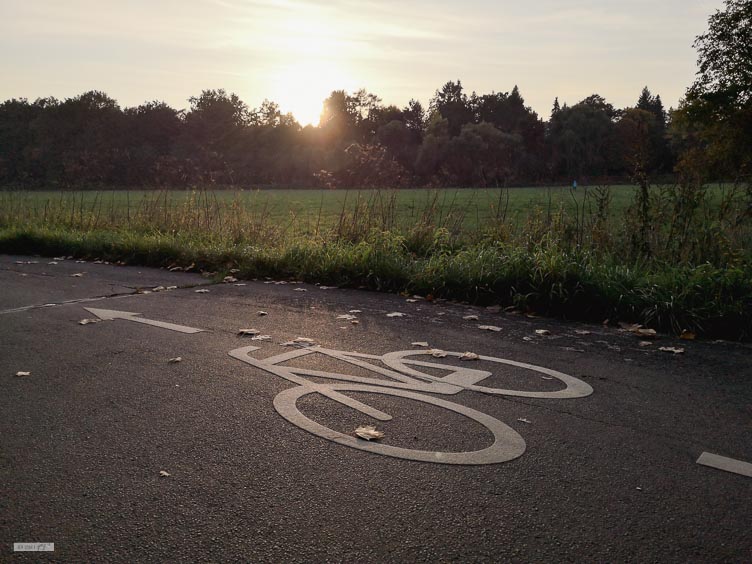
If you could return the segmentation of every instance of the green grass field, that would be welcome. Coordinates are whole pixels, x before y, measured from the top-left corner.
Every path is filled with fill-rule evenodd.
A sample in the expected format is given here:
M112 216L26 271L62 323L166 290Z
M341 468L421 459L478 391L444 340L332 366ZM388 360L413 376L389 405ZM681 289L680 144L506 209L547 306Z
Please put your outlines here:
M241 190L56 192L50 191L0 191L0 253L64 254L152 266L189 265L221 275L233 267L244 277L284 277L345 286L363 286L378 290L420 293L483 304L496 303L543 314L598 321L606 318L640 323L666 331L690 329L709 336L745 338L752 333L752 195L747 187L714 186L655 186L640 203L640 189L633 186L562 188L371 190Z

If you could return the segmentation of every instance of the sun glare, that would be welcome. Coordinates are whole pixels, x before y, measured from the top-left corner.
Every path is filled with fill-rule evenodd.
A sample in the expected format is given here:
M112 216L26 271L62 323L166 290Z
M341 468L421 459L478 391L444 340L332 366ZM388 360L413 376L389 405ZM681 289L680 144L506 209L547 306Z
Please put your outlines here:
M291 112L301 125L318 125L324 101L334 89L354 90L355 88L345 71L335 62L322 60L301 60L276 71L272 78L272 100L278 103L282 112Z

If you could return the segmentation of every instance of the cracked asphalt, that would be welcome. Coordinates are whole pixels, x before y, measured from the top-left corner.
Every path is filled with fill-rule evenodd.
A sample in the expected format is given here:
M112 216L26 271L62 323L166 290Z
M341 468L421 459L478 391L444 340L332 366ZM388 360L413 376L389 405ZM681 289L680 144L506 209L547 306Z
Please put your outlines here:
M664 334L648 347L628 331L500 312L458 304L271 280L216 284L197 274L49 258L0 255L0 561L181 562L253 561L268 562L578 561L752 562L752 478L696 464L703 451L752 463L752 348L744 343L685 341ZM375 355L420 348L411 343L426 341L430 347L532 364L571 375L593 387L592 396L565 399L501 396L463 389L454 395L435 395L501 421L524 439L526 452L509 462L474 466L419 462L366 452L327 440L288 422L274 409L275 396L296 384L229 356L228 352L252 344L254 358L263 359L296 349L281 345L302 336L327 349ZM486 448L494 439L486 428L458 413L403 397L356 391L345 395L393 416L381 422L315 392L301 397L296 407L308 418L348 437L358 425L374 425L385 433L382 444L429 452L465 452ZM561 382L537 372L482 360L466 362L450 357L428 359L449 368L420 368L436 379L463 366L492 373L482 386L543 392L563 389ZM288 361L289 366L316 372L310 382L330 382L322 373L386 379L382 373L318 353ZM139 313L141 318L204 330L186 334L122 319L80 325L81 319L94 317L85 307ZM13 552L17 542L54 542L54 552ZM250 327L271 338L254 341L237 333ZM683 355L658 351L661 346L685 348ZM478 325L498 326L500 331L483 331Z

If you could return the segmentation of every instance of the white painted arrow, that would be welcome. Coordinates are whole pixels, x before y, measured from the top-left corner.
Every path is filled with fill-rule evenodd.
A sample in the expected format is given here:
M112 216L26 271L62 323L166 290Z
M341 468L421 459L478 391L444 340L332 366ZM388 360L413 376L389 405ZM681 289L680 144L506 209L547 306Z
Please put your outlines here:
M107 320L122 319L184 333L191 334L204 331L205 330L164 322L137 317L143 314L130 312L91 308L83 308L87 311L103 320Z

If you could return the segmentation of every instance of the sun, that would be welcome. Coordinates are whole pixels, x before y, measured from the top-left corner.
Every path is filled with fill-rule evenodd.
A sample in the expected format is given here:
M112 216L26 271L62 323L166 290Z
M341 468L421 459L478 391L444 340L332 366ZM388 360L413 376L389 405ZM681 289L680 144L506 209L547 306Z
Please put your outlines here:
M324 101L333 91L341 89L350 90L354 89L352 82L344 68L335 61L320 59L300 59L293 63L275 70L271 78L271 99L277 103L283 113L291 112L301 125L318 125Z

